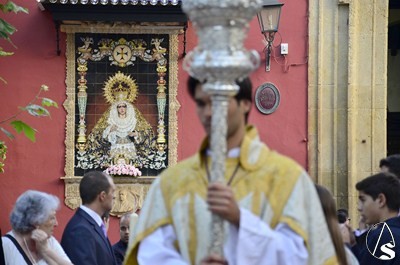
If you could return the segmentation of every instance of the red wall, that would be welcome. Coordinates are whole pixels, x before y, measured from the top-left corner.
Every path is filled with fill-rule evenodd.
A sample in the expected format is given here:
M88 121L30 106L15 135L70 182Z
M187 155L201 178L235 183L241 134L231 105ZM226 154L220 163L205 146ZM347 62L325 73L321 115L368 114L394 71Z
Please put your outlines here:
M26 114L21 115L22 119L37 129L37 141L32 143L20 134L12 141L0 134L0 139L5 140L9 148L6 161L5 173L0 175L0 206L3 216L0 220L0 227L4 233L10 229L8 217L16 198L27 189L35 189L55 194L60 198L62 205L58 215L59 226L55 232L56 238L60 239L65 225L74 212L63 204L64 196L64 183L60 178L64 176L65 154L65 121L66 113L62 105L65 99L65 35L61 33L62 56L56 56L56 36L55 29L51 16L46 12L41 12L38 8L35 0L15 0L16 3L29 8L30 14L12 14L2 15L7 21L12 23L18 30L12 37L13 42L19 49L14 48L4 40L0 40L0 46L6 50L15 52L14 56L0 58L0 76L7 80L7 85L0 83L0 121L16 113L18 106L24 106L34 98L41 84L48 84L50 91L42 95L51 98L60 104L58 109L51 108L51 118L34 118ZM261 67L251 76L255 89L264 82L273 82L281 93L281 103L276 112L270 115L262 115L254 105L249 122L258 126L262 139L272 148L295 159L305 167L307 163L307 144L304 140L307 136L307 15L307 1L287 1L283 7L279 31L282 41L289 44L288 64L297 64L289 67L289 71L285 72L284 67L272 60L270 73L265 72L262 36L256 18L251 23L245 47L258 51L262 57ZM195 106L188 95L185 86L187 75L181 68L182 62L180 60L178 97L181 107L178 113L178 160L188 157L196 151L201 140L201 136L192 132L204 132L195 115ZM112 244L119 239L118 219L112 218L109 233ZM187 34L187 52L196 45L196 36L193 28L189 27ZM183 51L183 38L181 34L179 50ZM278 33L274 44L279 45L280 38ZM277 58L278 62L282 64L282 58ZM4 126L11 130L9 126Z

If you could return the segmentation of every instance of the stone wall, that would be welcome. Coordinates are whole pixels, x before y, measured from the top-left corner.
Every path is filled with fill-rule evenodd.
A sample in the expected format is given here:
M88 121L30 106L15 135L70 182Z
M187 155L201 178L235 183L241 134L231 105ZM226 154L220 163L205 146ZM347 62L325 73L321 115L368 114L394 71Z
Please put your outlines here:
M333 193L337 201L338 207L349 208L350 214L356 221L357 211L357 192L354 186L358 181L378 171L379 160L386 156L387 59L388 0L341 0L337 1L327 0L309 0L309 7L309 68L308 107L309 123L308 127L309 139L309 170L311 175L317 183L327 186Z

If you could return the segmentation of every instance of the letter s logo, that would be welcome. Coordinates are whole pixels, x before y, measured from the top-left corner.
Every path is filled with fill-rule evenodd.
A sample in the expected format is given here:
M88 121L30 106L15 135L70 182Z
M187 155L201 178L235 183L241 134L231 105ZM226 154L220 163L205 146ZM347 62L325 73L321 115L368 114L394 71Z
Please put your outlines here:
M387 244L382 245L380 249L383 252L389 256L383 255L382 254L379 258L379 259L384 260L390 260L394 258L395 256L395 252L391 249L395 247L395 245L391 243L387 243Z
M391 260L395 257L396 253L393 249L395 248L396 244L391 230L385 221L372 226L369 230L366 237L366 246L371 255L380 260ZM371 238L369 237L371 231L374 231Z

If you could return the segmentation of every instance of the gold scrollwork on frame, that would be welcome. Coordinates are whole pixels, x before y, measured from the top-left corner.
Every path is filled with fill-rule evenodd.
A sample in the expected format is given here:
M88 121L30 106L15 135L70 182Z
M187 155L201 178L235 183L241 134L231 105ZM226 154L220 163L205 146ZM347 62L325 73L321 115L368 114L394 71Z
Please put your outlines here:
M156 27L143 29L126 26L111 27L104 25L81 26L66 26L61 29L67 33L67 56L66 90L67 98L64 103L67 114L66 121L66 152L65 175L65 204L74 210L81 203L79 195L79 182L85 171L93 170L103 170L114 164L128 164L142 170L142 175L138 177L131 177L122 173L114 178L117 187L115 200L111 214L119 216L126 212L140 209L150 184L160 171L177 163L177 112L180 106L177 100L178 72L178 35L181 31L175 27L169 29ZM144 102L150 102L148 108ZM117 121L113 126L112 119ZM119 109L125 108L125 112ZM114 136L108 136L113 132Z

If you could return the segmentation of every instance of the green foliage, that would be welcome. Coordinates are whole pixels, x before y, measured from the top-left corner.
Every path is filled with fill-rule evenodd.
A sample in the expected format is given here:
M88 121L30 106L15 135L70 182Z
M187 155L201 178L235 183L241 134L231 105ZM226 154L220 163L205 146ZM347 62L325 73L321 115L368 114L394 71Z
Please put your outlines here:
M12 35L16 30L16 28L3 19L0 18L0 38L3 38L11 42L10 35ZM16 13L21 12L28 14L28 9L22 7L17 5L13 2L9 1L5 4L0 4L0 10L4 13L12 12ZM2 55L0 54L0 56L4 56Z
M0 4L0 10L1 10L5 13L12 12L16 13L20 12L29 13L27 8L22 7L17 5L13 2L11 1L9 1L5 4Z
M16 28L2 19L0 19L0 37L3 38L8 39L6 40L11 41L9 35L12 35L16 30Z
M4 20L5 19L0 18L0 38L4 38L8 41L15 47L10 38L10 34L11 35L16 31L17 31L15 27ZM17 13L19 12L28 13L28 9L21 7L17 5L11 1L9 1L5 4L0 4L0 9L3 13L7 13L12 12ZM2 47L0 47L0 57L9 56L13 55L13 52L4 51ZM0 75L0 81L3 81L3 83L8 83L3 79Z
M13 139L14 135L1 126L4 124L10 122L11 126L14 128L17 133L23 132L25 136L33 142L35 142L35 138L36 130L27 124L20 120L15 119L21 114L26 111L31 115L35 117L49 117L50 113L47 107L54 107L58 108L58 104L49 98L41 97L40 96L43 91L48 91L48 87L46 85L42 85L38 93L34 99L24 107L19 108L20 111L14 115L3 120L0 120L0 131L1 131L10 138ZM41 102L41 105L36 104L37 101Z
M13 52L9 52L3 51L1 47L0 48L0 56L10 56L14 54Z
M42 105L48 107L54 107L58 108L58 104L54 101L48 98L42 98Z
M37 141L36 140L35 136L36 130L31 127L25 123L19 120L14 120L16 121L11 122L11 124L18 133L24 132L25 136L33 142Z
M3 127L3 124L10 124L17 133L23 132L26 137L34 143L36 139L36 133L37 131L28 124L16 118L24 112L26 112L35 117L50 117L50 113L47 107L54 107L58 108L58 104L49 98L39 97L43 91L48 91L48 86L42 85L38 93L34 99L24 107L20 107L18 112L11 116L0 121L0 131L5 134L8 138L13 139L15 138L13 134L9 131ZM4 172L4 161L6 157L5 155L7 150L7 147L4 142L0 140L0 173ZM41 105L36 104L36 102L41 102ZM4 156L1 155L4 154Z
M26 109L30 115L38 117L39 116L48 116L50 115L49 111L45 108L41 106L34 104L32 104L25 107L25 111Z
M20 107L17 113L9 117L0 120L0 131L10 139L14 139L14 135L2 126L5 124L10 124L17 133L23 132L26 137L34 143L36 139L36 130L26 123L16 118L24 112L26 112L35 117L49 117L50 113L47 107L58 107L58 104L49 98L40 97L41 93L48 91L48 87L43 84L40 88L38 93L33 100L24 107ZM4 38L8 41L15 47L11 40L10 36L18 30L2 18L0 18L0 38ZM12 12L17 13L21 12L28 13L28 9L17 5L13 1L9 1L5 4L0 4L0 10L4 13ZM0 173L4 173L4 160L6 159L7 147L4 141L0 141ZM2 47L0 47L0 57L5 56L10 56L15 53L4 51ZM0 80L7 84L6 80L0 77Z

